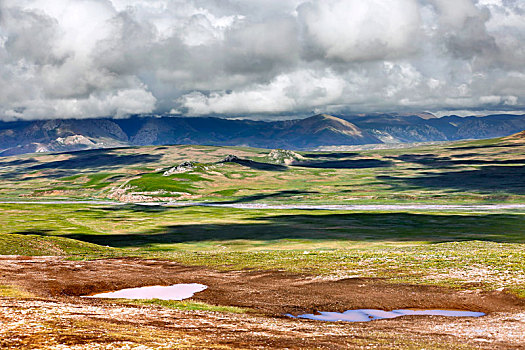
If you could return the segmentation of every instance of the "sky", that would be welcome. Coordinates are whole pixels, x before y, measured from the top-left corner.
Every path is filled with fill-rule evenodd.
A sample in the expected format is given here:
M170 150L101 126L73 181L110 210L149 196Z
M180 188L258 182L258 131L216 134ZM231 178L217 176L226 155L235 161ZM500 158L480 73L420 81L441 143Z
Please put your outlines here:
M65 118L122 117L132 113L171 113L189 116L220 115L231 117L263 116L270 119L285 115L311 115L315 113L339 113L429 111L439 114L459 110L466 114L471 112L521 111L525 110L525 1L519 0L147 0L0 0L0 120Z

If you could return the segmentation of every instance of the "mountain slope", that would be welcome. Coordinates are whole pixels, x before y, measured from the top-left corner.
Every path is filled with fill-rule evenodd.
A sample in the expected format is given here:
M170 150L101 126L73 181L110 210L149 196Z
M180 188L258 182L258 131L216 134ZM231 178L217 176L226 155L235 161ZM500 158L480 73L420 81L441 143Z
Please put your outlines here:
M377 114L336 116L321 114L304 119L273 121L234 120L209 117L195 117L191 118L168 116L136 115L126 119L97 119L0 122L0 156L39 152L55 152L137 145L196 144L224 146L249 146L263 148L309 149L321 146L381 143L440 141L486 138L505 136L525 130L525 115L494 115L481 118L450 116L437 118L427 113L417 114Z
M73 119L69 120L27 121L24 122L0 123L0 155L4 156L17 154L38 152L61 151L68 151L95 148L99 148L114 147L127 144L128 138L126 134L113 120L107 119L92 119L76 120Z
M136 145L185 144L236 145L246 145L265 148L297 148L316 147L322 145L330 145L376 143L381 141L349 122L329 115L318 115L309 118L289 121L270 122L243 120L232 120L216 118L148 118L140 128L136 128L133 134L128 135L131 143ZM115 122L121 124L120 120Z
M525 143L525 130L522 131L514 134L513 134L504 138L507 140L508 140Z
M342 116L340 117L351 122L387 143L396 142L453 141L453 140L491 138L505 136L518 132L525 129L525 115L510 115L502 114L479 117L472 116L468 117L450 116L439 118L429 118L424 116L390 113L392 114L377 114L354 116Z
M294 144L302 148L312 147L316 147L324 145L351 145L375 143L382 143L379 139L358 127L354 124L342 119L330 115L320 114L315 116L300 120L296 120L291 126L276 135L278 138L285 139Z

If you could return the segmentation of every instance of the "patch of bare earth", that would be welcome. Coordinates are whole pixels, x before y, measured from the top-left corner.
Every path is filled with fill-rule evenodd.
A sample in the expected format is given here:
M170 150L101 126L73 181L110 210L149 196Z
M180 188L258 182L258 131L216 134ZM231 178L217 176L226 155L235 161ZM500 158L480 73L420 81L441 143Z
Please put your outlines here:
M293 349L316 348L342 349L351 348L446 348L519 349L525 342L525 302L507 293L474 291L460 292L443 288L386 283L382 280L357 278L338 280L325 280L305 275L292 274L276 271L244 271L222 272L203 267L189 267L170 262L134 259L113 259L78 262L55 257L5 257L0 259L0 284L12 284L38 297L31 299L0 298L0 348L105 349L141 348L148 349L193 347L198 348L289 348ZM247 314L235 314L200 311L185 311L153 306L135 306L94 299L85 299L78 296L124 288L151 285L168 285L176 283L204 283L210 288L195 295L194 299L212 304L237 306L255 310ZM324 322L288 318L282 315L321 311L341 311L357 308L373 308L389 310L401 308L455 309L487 312L487 316L479 318L450 318L435 316L415 317L411 316L365 323Z

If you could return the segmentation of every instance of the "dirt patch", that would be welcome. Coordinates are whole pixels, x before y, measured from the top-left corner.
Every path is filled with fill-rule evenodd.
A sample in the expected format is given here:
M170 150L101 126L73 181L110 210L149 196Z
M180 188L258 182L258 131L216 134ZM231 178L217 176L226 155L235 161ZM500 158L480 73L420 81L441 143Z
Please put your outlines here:
M435 287L390 284L378 279L360 279L324 280L317 277L273 271L245 271L223 272L203 267L189 267L170 262L134 259L111 259L91 261L67 261L58 257L2 257L0 261L0 284L14 284L42 298L18 300L0 297L0 347L23 348L41 344L40 348L57 348L64 345L86 349L135 347L139 345L146 349L186 346L197 348L289 348L294 349L317 348L338 349L375 347L380 348L480 348L495 349L520 348L525 342L525 301L506 293L474 291L464 292ZM153 306L124 305L105 300L78 298L78 296L126 288L153 285L169 285L177 283L203 283L209 288L196 294L193 299L213 304L252 308L256 313L242 315L201 311L182 311ZM293 319L283 316L284 313L311 313L317 311L341 311L358 308L370 308L388 310L403 308L448 308L485 312L489 315L479 318L451 318L435 316L408 316L390 320L381 320L365 323L325 322Z
M127 258L123 259L109 259L90 261L68 261L58 257L43 257L22 260L0 259L0 271L3 278L35 295L45 297L73 297L136 287L156 285L167 285L181 283L200 283L208 286L208 289L195 295L193 299L213 304L250 308L269 316L280 316L286 313L311 313L319 310L341 312L346 310L363 308L387 310L408 308L429 309L454 309L486 312L510 312L525 309L525 301L505 292L461 291L438 287L388 283L379 279L352 278L337 280L325 280L306 275L286 273L279 271L256 271L248 270L223 272L204 267L183 266L173 262Z

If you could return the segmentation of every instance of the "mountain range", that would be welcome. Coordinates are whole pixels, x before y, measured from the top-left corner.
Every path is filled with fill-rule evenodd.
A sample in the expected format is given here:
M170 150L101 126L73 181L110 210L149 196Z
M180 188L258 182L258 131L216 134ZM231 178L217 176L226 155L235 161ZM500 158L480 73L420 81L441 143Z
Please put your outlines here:
M56 152L138 145L194 144L226 146L245 146L265 148L278 148L302 150L325 146L332 146L410 142L447 141L466 139L478 139L505 136L525 130L525 114L519 115L499 114L482 117L460 117L455 115L438 118L429 113L413 114L392 113L388 114L334 115L321 114L303 119L276 121L258 121L243 119L228 119L212 117L196 117L133 115L126 119L101 118L97 119L67 119L0 122L0 156L39 152Z

